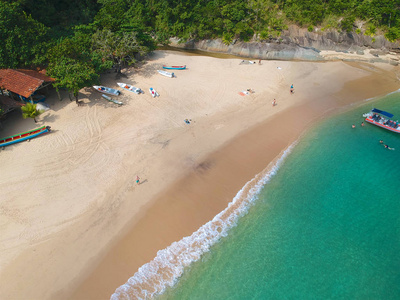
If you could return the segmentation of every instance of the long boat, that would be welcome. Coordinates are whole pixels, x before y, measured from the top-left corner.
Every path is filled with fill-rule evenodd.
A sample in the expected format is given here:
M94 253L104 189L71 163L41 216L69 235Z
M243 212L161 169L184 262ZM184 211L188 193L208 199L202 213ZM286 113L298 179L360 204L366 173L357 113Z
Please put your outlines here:
M104 93L118 96L119 94L120 96L121 91L111 88L103 86L93 86L93 88L102 93Z
M51 127L49 126L43 126L38 128L34 129L21 133L4 138L0 139L0 147L4 147L12 144L31 139L40 135L51 131Z
M171 69L178 70L182 70L186 69L186 65L180 66L169 66L163 65L163 69Z
M103 94L102 93L102 97L109 101L119 105L123 105L123 102L117 100L110 97L110 96Z
M117 83L120 87L137 94L145 93L139 88L137 88L129 84L123 83Z
M391 113L374 108L370 111L370 112L363 115L366 119L364 120L367 122L383 128L389 130L393 132L400 133L400 122L391 120L393 116Z
M160 74L164 76L172 78L174 77L174 73L167 72L163 70L157 70L159 74Z

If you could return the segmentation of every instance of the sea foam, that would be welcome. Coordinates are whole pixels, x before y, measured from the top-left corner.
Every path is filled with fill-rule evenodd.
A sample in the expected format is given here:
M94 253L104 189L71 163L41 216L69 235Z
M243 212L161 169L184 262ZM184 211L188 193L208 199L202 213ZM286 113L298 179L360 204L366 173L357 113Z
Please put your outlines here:
M196 261L216 243L223 237L227 236L229 229L236 226L238 219L245 214L258 197L259 193L263 187L276 173L280 166L297 142L295 142L288 147L277 160L272 163L262 172L246 183L224 210L218 214L210 221L201 227L190 236L185 237L179 241L173 243L166 248L157 252L157 256L151 261L142 266L126 283L117 288L115 292L111 296L111 300L134 299L148 299L158 294L162 294L167 287L172 287L183 273L185 268Z

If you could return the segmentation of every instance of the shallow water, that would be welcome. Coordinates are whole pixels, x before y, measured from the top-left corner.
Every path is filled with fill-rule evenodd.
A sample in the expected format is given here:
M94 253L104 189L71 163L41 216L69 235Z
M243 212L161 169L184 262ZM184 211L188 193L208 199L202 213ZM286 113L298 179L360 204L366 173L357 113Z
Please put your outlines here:
M305 135L284 162L275 176L267 182L247 214L239 219L236 226L197 261L184 269L184 273L174 287L168 289L159 299L381 299L400 299L400 135L369 124L363 127L359 125L363 120L362 114L374 107L391 112L400 120L400 93L394 93L379 100L369 101L360 107L325 121ZM391 151L386 149L379 143L380 139L397 150ZM350 128L354 122L356 129Z

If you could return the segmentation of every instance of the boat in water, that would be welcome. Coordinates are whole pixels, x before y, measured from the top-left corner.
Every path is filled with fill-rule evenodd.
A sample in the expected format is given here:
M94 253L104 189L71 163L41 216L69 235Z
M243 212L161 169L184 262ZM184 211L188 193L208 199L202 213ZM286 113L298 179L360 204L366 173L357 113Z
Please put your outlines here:
M93 88L94 88L98 91L102 93L113 95L116 95L117 96L121 94L121 91L111 88L102 86L93 86Z
M186 69L186 65L180 66L169 66L163 65L163 69L171 69L178 70L182 70Z
M162 70L157 70L159 74L163 75L164 76L172 78L174 77L174 73L172 73Z
M397 133L400 133L400 122L391 120L393 116L391 113L374 108L368 113L362 115L365 117L365 121L367 122L386 129Z
M51 131L51 127L49 126L44 126L34 129L21 133L15 135L0 139L0 147L4 147L13 144L17 143L22 141L29 140L42 134L47 133Z
M138 94L144 93L141 89L133 86L129 84L123 83L117 83L120 87L132 92Z

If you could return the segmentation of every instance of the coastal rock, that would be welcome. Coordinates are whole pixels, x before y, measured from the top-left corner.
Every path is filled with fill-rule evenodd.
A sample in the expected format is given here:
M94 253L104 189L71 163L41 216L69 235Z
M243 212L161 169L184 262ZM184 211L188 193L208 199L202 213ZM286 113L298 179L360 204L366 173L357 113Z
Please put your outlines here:
M321 55L321 51L333 51L339 54L345 54L364 55L365 50L370 49L370 54L375 57L379 57L382 62L393 63L393 57L387 58L382 58L381 55L385 55L393 52L400 53L400 44L387 41L384 36L380 35L373 37L367 36L362 33L358 34L354 32L339 32L331 29L323 31L322 30L310 32L307 29L292 25L277 38L269 38L269 40L244 42L238 40L228 45L224 44L221 39L193 41L182 42L178 39L170 39L170 46L188 49L194 49L215 52L219 52L257 59L298 60L323 61L329 59ZM334 56L330 56L330 60Z

